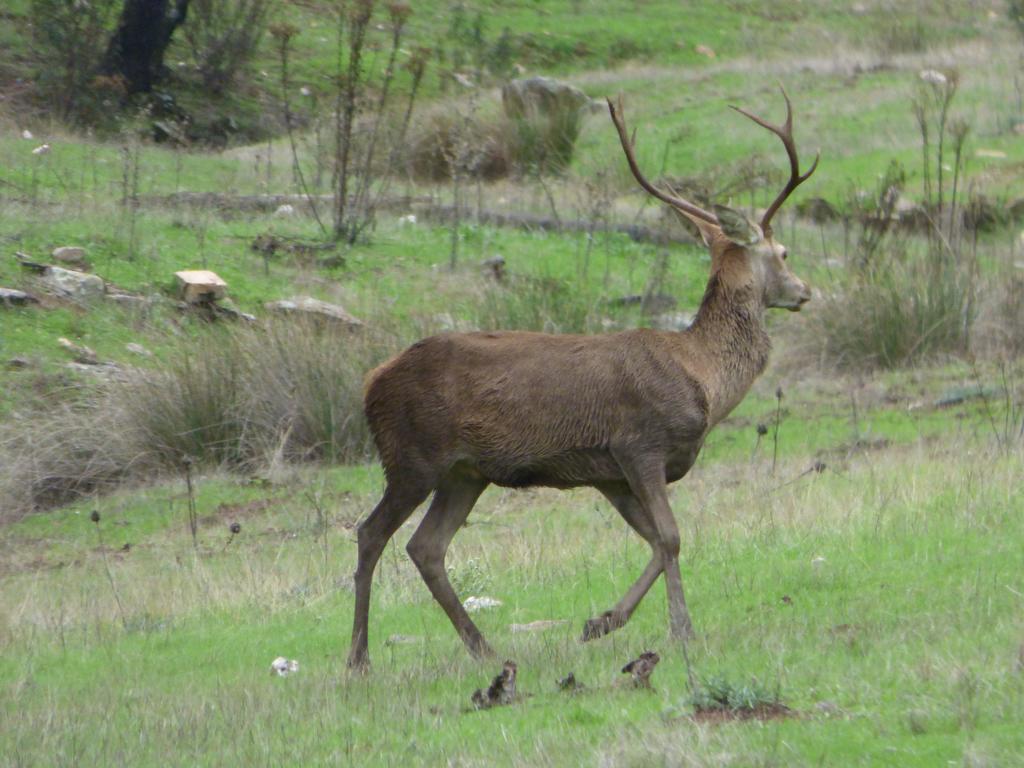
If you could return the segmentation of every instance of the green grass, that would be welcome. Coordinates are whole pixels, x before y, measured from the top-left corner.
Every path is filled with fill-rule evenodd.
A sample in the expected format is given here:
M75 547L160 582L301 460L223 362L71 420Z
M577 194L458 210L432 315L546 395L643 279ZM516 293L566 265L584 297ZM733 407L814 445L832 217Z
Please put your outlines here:
M1024 688L1015 662L1022 637L1019 615L1024 567L1019 455L992 454L977 413L940 411L946 422L975 422L975 434L951 444L911 440L885 451L851 455L840 467L786 482L805 468L811 453L783 438L779 474L769 478L766 461L706 457L672 495L684 540L684 580L699 634L688 650L695 673L775 689L799 717L769 723L711 726L690 722L685 658L666 637L665 594L659 582L626 628L595 644L575 642L583 620L613 603L646 562L646 548L592 492L488 492L453 546L448 567L476 592L501 598L505 605L477 616L500 656L517 660L524 699L508 709L468 713L469 695L497 671L495 664L471 662L401 548L413 526L400 533L380 564L371 623L372 676L352 679L343 668L351 612L352 522L368 510L382 483L376 468L298 476L282 487L265 488L212 477L199 480L200 552L193 555L185 526L183 482L97 501L112 575L125 611L123 629L85 504L8 527L3 533L7 566L0 634L0 690L5 690L1 751L9 765L67 761L114 765L255 763L457 764L657 764L918 765L978 760L1011 765L1024 751L1018 724L1024 712ZM651 694L616 685L619 666L648 647L662 654ZM534 635L510 633L509 623L568 618L569 623ZM269 675L269 661L279 654L300 660L299 675L283 680ZM554 681L572 670L590 691L569 699ZM840 429L810 447L818 452L844 440ZM312 498L332 516L323 535ZM415 636L412 644L385 645L392 634ZM242 522L242 533L227 546L230 521ZM885 415L883 408L866 410L867 423Z
M500 658L482 663L471 661L402 549L419 516L399 533L378 567L371 624L372 676L351 678L344 668L352 610L355 524L371 510L384 485L379 466L276 468L263 480L198 469L199 551L190 546L184 478L164 476L0 526L0 766L12 765L827 765L1016 765L1024 758L1023 583L1024 561L1020 448L995 449L1003 394L945 409L934 403L953 387L1000 384L995 368L962 364L833 379L791 354L812 317L771 315L781 355L733 415L711 434L694 471L670 493L683 536L683 577L698 633L687 652L694 675L778 694L797 716L782 720L714 725L692 722L686 658L668 638L664 588L658 582L626 628L594 644L576 643L584 620L612 606L645 565L649 553L605 502L592 491L488 491L454 543L447 563L462 594L494 595L505 605L476 615ZM1015 137L1019 41L972 3L916 4L894 21L889 7L818 1L767 6L745 0L685 9L664 0L509 2L486 5L487 39L510 27L528 72L563 76L597 98L622 91L647 173L723 180L757 155L782 168L779 142L727 108L738 103L775 120L782 116L777 77L795 100L797 142L806 163L820 145L822 168L796 195L842 201L854 190L872 189L892 158L908 166L908 193L917 194L920 154L910 101L921 68L954 64L963 76L954 111L971 119L968 175L989 197L1020 197L1024 147ZM142 145L135 256L131 259L120 140L94 141L35 118L33 141L21 140L22 116L0 119L0 285L37 288L10 256L20 250L44 262L55 245L83 244L98 274L127 291L168 295L174 270L205 264L225 278L237 307L262 316L262 302L302 292L340 303L384 332L412 338L456 321L533 328L544 313L568 323L644 324L636 309L612 310L603 299L642 292L656 275L662 250L621 236L598 236L587 261L585 237L462 225L458 269L448 271L451 230L428 224L406 227L384 214L368 243L339 252L345 264L328 268L290 257L264 262L248 245L261 232L317 239L312 220L224 214L156 205L154 197L185 191L251 195L295 191L283 142L275 140L269 183L263 145L205 154ZM147 314L50 300L44 308L0 311L0 418L81 397L81 379L66 372L59 335L90 346L104 359L159 368L180 359L185 341L214 342L218 337L164 302ZM589 117L567 174L548 183L563 219L576 219L590 203L584 184L608 185L608 212L630 222L641 205L607 116ZM324 94L335 56L325 0L285 3L284 14L298 26L294 80ZM799 276L830 290L841 283L823 260L841 253L842 231L786 221L779 224ZM708 268L703 249L672 246L661 288L690 312L700 300ZM0 14L0 79L29 76L34 65L22 28L30 2L12 0ZM468 713L472 690L487 684L504 657L518 661L523 699L509 708ZM550 212L544 189L501 181L479 189L484 208ZM268 47L230 111L273 110L276 69ZM416 3L409 45L446 38L452 2ZM650 693L617 684L623 664L648 648L662 654ZM982 276L1003 275L1009 231L978 241ZM491 293L476 264L500 252L513 278L507 293ZM409 182L392 189L449 203L451 189ZM299 659L301 672L283 680L268 673L277 655ZM510 624L546 619L569 622L536 634L512 634ZM588 689L574 698L558 692L554 681L572 670ZM426 99L445 109L436 72L428 76ZM136 360L124 348L138 340L156 355ZM774 472L776 397L784 389ZM974 158L977 148L1002 149L1004 159ZM202 96L182 84L181 99L192 108ZM11 357L29 358L29 370L5 370ZM754 196L759 206L775 194L771 184ZM44 140L54 147L48 156L30 154ZM698 43L715 49L714 60L695 53ZM413 636L415 643L387 644L391 635ZM195 234L206 226L205 255Z

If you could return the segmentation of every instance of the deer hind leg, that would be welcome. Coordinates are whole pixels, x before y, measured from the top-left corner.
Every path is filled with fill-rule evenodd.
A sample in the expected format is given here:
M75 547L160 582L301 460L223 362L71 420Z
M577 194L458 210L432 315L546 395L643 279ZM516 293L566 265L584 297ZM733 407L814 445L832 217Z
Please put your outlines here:
M658 532L654 520L632 492L627 488L602 488L601 491L612 504L631 528L639 534L652 547L652 558L640 576L629 589L620 601L611 609L585 623L581 640L585 642L599 638L625 625L638 605L662 572L663 560L658 547Z
M476 657L492 656L493 652L461 603L448 578L444 563L447 550L455 534L464 523L477 499L489 483L483 478L453 471L438 486L427 513L407 545L407 550L433 596L443 609L472 655Z
M428 483L403 480L402 484L389 482L382 498L370 515L358 528L358 563L354 578L356 592L351 646L347 665L353 669L364 669L369 665L368 646L368 620L372 579L376 565L388 541L432 490Z
M657 531L656 554L661 554L662 570L665 576L670 623L670 633L673 638L684 639L692 636L693 630L685 599L679 565L680 537L678 527L669 503L663 462L649 459L632 463L626 461L620 462L630 487L637 498L652 519Z

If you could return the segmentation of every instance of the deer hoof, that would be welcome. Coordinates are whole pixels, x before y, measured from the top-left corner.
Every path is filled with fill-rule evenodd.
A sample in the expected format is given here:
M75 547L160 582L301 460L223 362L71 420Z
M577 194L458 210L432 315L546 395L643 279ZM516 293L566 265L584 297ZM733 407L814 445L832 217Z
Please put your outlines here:
M587 642L601 637L622 626L624 622L613 614L610 610L598 616L587 621L586 620L580 642Z

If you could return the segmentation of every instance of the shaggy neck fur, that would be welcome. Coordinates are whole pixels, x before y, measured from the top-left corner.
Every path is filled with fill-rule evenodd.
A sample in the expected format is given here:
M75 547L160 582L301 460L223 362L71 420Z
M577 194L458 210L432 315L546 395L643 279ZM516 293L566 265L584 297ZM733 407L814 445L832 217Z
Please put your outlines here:
M691 340L702 370L694 372L705 387L709 405L711 426L725 417L743 398L756 378L765 368L772 345L765 329L763 300L749 284L734 289L719 271L715 270L710 278L701 306L691 327L683 333Z

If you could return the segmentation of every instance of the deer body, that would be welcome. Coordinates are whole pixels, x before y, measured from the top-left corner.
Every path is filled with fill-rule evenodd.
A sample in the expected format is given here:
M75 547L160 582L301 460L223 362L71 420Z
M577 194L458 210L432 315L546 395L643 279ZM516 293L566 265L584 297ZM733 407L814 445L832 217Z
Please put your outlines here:
M455 594L444 567L445 552L482 491L490 484L506 486L594 487L608 499L627 522L652 548L652 560L614 608L586 622L582 640L590 640L623 626L659 575L665 574L672 636L683 637L692 632L678 565L679 531L666 494L666 484L682 478L691 469L710 429L733 410L766 365L771 346L764 325L764 311L771 306L796 310L811 297L806 285L787 268L785 249L772 240L767 218L760 228L725 208L713 215L675 198L666 199L698 226L711 253L711 276L693 326L682 332L639 330L594 336L509 332L448 334L424 339L368 374L364 406L387 479L385 494L371 515L360 525L355 610L349 666L366 666L369 600L373 571L386 543L420 503L433 493L430 507L406 548L431 592L473 654L490 654L490 648ZM612 113L633 172L646 188L651 187L637 170L624 125L612 106ZM795 149L791 157L796 179Z

